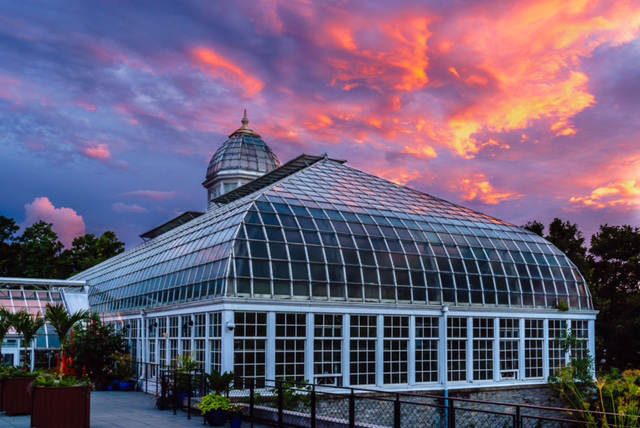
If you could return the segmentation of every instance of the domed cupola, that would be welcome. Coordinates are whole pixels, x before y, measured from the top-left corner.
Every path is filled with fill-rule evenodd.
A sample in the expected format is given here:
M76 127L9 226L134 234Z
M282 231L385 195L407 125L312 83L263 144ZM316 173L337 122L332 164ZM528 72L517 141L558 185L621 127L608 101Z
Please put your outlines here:
M245 109L242 121L242 126L230 135L228 140L215 152L208 166L206 178L202 185L208 190L208 200L209 204L215 198L255 179L279 167L280 163L276 155L260 136L248 126L249 121Z

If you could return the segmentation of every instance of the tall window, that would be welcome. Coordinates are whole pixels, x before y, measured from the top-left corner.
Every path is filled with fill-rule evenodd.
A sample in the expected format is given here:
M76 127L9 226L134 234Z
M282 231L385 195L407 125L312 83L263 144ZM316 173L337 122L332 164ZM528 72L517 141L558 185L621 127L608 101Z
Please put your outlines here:
M519 340L519 319L500 319L500 379L518 379Z
M276 351L275 360L276 379L291 379L297 381L304 381L304 364L306 336L306 314L300 313L276 313Z
M209 313L209 333L210 341L209 339L210 347L210 372L221 371L221 359L222 355L221 344L221 335L222 321L221 323L222 316L221 312Z
M436 317L416 317L416 353L415 357L416 365L415 371L416 373L416 382L438 382L438 357L439 335L439 319Z
M353 385L374 385L376 381L375 356L376 352L377 332L377 317L365 315L353 315L351 318L351 326L350 330L351 334L350 347L350 383Z
M235 312L234 317L236 327L235 331L234 348L234 374L241 377L264 378L266 372L265 367L265 353L267 330L267 314L263 312L256 313L250 312Z
M315 383L338 386L341 386L342 371L341 367L343 316L335 314L316 314L314 317L314 367Z
M201 313L194 315L194 326L193 331L195 339L194 342L194 351L193 356L195 360L198 364L200 369L204 370L205 366L206 354L206 314Z
M384 316L384 384L407 383L408 350L409 336L409 318L406 316Z
M584 320L571 320L571 334L574 339L573 344L571 351L571 357L572 361L573 361L587 357L588 353L588 321Z
M158 337L158 363L162 365L167 365L167 356L166 352L167 346L167 335L168 337L167 328L167 317L161 317L157 319L158 325L157 329Z
M449 317L447 325L447 361L448 381L462 381L466 380L466 367L467 355L466 351L467 341L467 319L460 317Z
M550 374L554 374L557 369L564 367L566 363L565 352L562 342L566 335L567 331L566 321L562 320L549 320L549 364Z
M473 348L474 380L493 380L493 359L494 355L493 351L494 341L494 320L489 318L475 318L473 330Z
M525 321L525 379L539 378L543 378L543 333L543 320L527 319Z

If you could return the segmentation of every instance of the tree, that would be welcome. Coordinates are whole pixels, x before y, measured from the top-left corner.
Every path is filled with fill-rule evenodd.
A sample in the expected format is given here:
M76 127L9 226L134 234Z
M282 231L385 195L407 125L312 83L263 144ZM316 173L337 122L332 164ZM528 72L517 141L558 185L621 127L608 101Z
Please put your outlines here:
M16 276L17 272L18 262L19 246L15 241L15 234L19 229L19 227L13 219L2 216L0 216L0 276Z
M5 337L11 327L11 314L8 310L4 308L0 308L0 363L2 360L2 349L1 347Z
M73 339L69 342L68 349L69 355L73 355L73 367L76 373L80 373L85 369L88 376L99 386L103 386L107 384L109 373L113 366L115 361L119 356L128 352L126 342L123 336L120 332L116 332L112 325L104 325L99 318L94 316L91 321L80 327L74 331Z
M637 333L640 329L640 229L629 226L611 226L604 224L592 238L590 251L592 258L592 272L590 284L595 306L600 312L596 326L597 350L597 360L605 359L606 365L621 368L636 368L640 357L640 337Z
M110 231L106 231L98 238L92 234L88 234L78 237L73 240L72 247L64 252L61 256L61 264L66 277L68 277L85 270L110 258L124 251L124 243L118 240L114 232Z
M73 329L75 325L90 318L90 311L86 310L80 310L75 312L70 316L64 305L60 304L52 305L49 303L46 305L45 320L50 323L56 332L60 342L61 354L62 354L58 369L63 375L66 371L66 353L69 333Z
M17 240L20 245L19 261L21 274L30 278L60 278L59 272L58 259L62 251L63 245L58 241L58 237L52 228L52 224L40 221L25 229L24 232Z
M533 232L542 237L544 236L544 226L543 224L539 222L534 220L534 221L529 222L522 226L522 228L523 228L532 232Z
M46 324L39 311L34 317L30 313L23 309L11 315L11 324L15 329L18 334L23 341L24 355L24 371L30 371L30 360L28 357L28 348L31 347L32 343L40 329Z
M584 244L585 240L581 232L578 228L577 224L567 221L563 222L560 218L554 218L549 227L549 233L545 238L553 244L565 254L578 268L586 278L589 272L589 264L587 260L587 249Z

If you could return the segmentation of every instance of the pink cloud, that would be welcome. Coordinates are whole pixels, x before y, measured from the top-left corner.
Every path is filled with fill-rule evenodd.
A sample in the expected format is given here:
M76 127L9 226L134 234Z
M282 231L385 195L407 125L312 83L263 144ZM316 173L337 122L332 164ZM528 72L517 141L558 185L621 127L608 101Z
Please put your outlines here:
M87 157L98 160L103 161L110 159L111 153L107 145L99 143L90 147L84 148L81 152L87 156Z
M132 204L130 205L119 202L112 205L112 210L119 213L143 213L147 212L147 209L136 204Z
M26 228L39 221L43 221L53 224L53 229L57 234L60 240L67 248L71 247L74 238L85 234L85 224L82 216L78 215L73 209L62 207L57 209L47 197L38 197L31 203L25 205L26 218L24 224Z
M142 190L138 190L136 191L127 192L121 195L123 196L153 200L157 201L171 199L176 196L176 191L164 191Z

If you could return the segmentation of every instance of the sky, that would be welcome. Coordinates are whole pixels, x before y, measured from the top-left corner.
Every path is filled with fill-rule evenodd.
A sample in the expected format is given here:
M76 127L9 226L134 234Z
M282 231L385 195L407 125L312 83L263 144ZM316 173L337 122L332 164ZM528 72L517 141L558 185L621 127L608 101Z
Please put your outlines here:
M23 228L40 219L51 223L67 248L75 236L112 230L131 248L142 241L138 236L185 211L206 209L206 190L201 186L212 154L239 125L246 107L252 128L262 135L283 163L303 152L348 160L348 165L518 225L534 220L547 224L555 217L577 223L588 239L602 223L640 225L640 2L633 0L394 1L296 0L232 1L20 1L0 1L0 215L14 218Z

